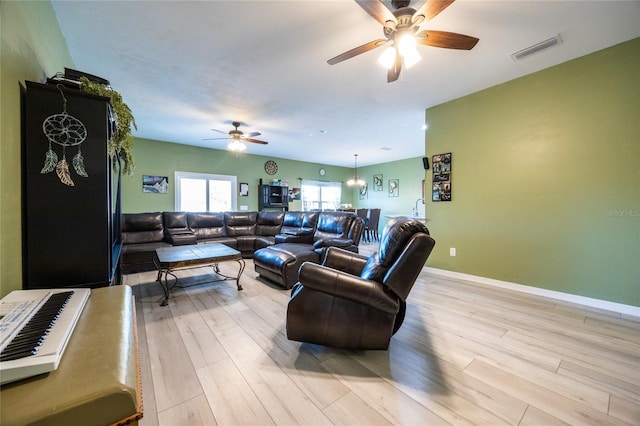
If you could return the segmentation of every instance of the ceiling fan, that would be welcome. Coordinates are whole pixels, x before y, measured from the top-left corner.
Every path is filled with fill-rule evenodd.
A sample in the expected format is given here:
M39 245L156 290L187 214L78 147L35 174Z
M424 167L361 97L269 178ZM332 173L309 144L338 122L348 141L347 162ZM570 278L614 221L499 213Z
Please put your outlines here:
M234 127L234 129L229 131L227 137L212 138L202 139L205 140L226 140L230 139L231 141L228 146L229 149L235 151L242 151L246 149L246 146L242 142L247 142L261 144L265 145L269 143L268 142L256 139L253 138L262 134L259 132L251 132L245 135L244 132L238 129L242 124L242 123L235 121L231 123ZM211 129L211 130L222 133L228 133L223 131L215 129Z
M389 10L381 1L363 0L354 0L357 4L382 25L385 38L377 39L343 53L327 61L329 65L333 65L383 45L391 42L391 46L384 51L379 60L382 65L388 68L387 77L388 82L396 81L399 77L403 64L408 68L421 59L416 49L416 43L434 47L464 50L471 50L480 39L471 36L443 31L425 30L418 32L421 24L432 19L454 2L456 0L428 0L417 11L409 6L411 0L392 0L391 4L396 11Z

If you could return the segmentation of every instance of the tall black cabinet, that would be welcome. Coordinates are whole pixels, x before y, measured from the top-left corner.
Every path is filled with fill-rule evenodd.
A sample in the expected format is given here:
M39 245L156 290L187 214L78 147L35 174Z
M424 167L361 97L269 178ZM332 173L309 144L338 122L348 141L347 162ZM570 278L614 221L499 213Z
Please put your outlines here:
M115 127L108 98L91 95L60 84L42 84L27 81L23 109L22 168L23 172L23 288L100 287L120 283L119 261L122 244L121 238L120 175L118 164L108 154L107 143Z
M276 185L261 185L259 187L259 210L268 209L283 209L284 211L288 211L288 187Z

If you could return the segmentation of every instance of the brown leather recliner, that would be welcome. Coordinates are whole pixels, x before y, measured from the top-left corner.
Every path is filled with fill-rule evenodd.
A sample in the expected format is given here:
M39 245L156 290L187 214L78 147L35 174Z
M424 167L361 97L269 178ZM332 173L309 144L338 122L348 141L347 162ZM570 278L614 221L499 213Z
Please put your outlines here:
M348 349L387 349L392 336L400 327L404 319L407 297L435 244L424 223L405 217L390 220L381 235L379 250L368 258L356 253L333 247L328 249L322 265L307 262L301 265L299 272L299 282L293 286L291 299L288 303L286 325L287 337L292 340Z

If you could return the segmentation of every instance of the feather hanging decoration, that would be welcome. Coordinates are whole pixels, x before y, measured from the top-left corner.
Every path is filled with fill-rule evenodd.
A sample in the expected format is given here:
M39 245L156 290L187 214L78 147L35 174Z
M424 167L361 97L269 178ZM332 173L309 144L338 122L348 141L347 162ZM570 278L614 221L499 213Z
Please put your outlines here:
M72 162L73 166L75 170L78 175L84 177L88 177L88 175L85 169L84 163L84 159L81 153L81 149L78 149L78 153L73 157Z
M40 173L43 174L49 173L55 169L56 173L63 184L70 186L76 186L70 176L69 165L65 153L66 147L74 146L78 146L78 151L71 161L74 169L79 176L88 177L80 147L87 137L87 130L84 124L78 119L72 116L67 113L67 100L64 94L64 86L58 83L57 87L62 99L63 105L63 109L62 113L50 115L44 121L42 125L42 129L49 142L47 151L45 154L45 163ZM58 157L52 148L52 142L61 146L63 151L62 158L59 162Z
M62 160L59 161L56 166L56 172L62 183L63 183L69 186L75 186L70 176L68 163L65 157L63 156Z
M58 157L56 153L52 150L51 146L51 142L49 142L49 148L45 155L45 162L43 167L40 173L44 174L52 172L56 167L58 161Z

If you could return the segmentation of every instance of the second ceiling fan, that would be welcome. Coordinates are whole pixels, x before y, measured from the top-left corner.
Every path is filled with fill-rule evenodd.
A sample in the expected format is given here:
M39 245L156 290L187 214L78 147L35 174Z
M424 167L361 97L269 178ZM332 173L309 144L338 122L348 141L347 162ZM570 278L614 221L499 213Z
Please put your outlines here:
M234 126L234 129L229 131L227 137L209 138L202 140L231 140L228 146L228 148L234 151L242 151L246 148L242 142L247 142L266 145L268 142L256 139L253 138L262 134L259 132L251 132L246 134L238 128L243 124L234 120L231 124ZM223 131L215 129L211 129L211 130L222 133L228 133Z
M403 64L407 67L421 59L415 48L417 43L434 47L464 50L471 50L480 39L474 37L445 31L425 30L418 32L421 24L432 19L454 2L456 0L428 0L417 11L408 5L412 2L405 0L392 0L392 5L396 11L389 10L381 1L363 0L355 0L357 4L382 25L385 38L377 39L343 53L327 61L331 65L333 65L388 43L393 43L382 55L379 61L388 68L387 77L388 82L396 81L399 77Z

